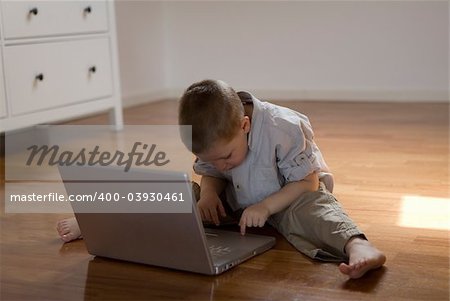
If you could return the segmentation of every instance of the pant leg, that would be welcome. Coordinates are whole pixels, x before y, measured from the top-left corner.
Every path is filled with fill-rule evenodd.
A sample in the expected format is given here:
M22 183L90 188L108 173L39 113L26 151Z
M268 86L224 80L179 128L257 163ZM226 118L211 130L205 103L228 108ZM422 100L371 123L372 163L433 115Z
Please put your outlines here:
M315 192L304 193L300 198L284 210L274 215L269 219L269 223L273 226L298 250L311 258L324 261L337 262L347 261L348 258L344 250L345 245L351 237L360 235L365 237L355 224L344 211L334 196L326 189L325 185L321 181L319 190Z

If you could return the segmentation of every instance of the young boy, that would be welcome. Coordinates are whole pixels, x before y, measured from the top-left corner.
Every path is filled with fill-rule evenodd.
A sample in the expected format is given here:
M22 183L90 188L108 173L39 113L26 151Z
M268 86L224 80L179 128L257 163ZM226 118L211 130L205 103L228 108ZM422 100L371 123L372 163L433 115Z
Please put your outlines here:
M352 278L359 278L368 271L383 266L386 256L374 247L346 214L332 194L333 180L318 148L314 141L311 126L307 117L295 111L258 100L248 93L242 92L237 93L225 83L220 81L206 80L190 86L181 98L179 109L179 124L192 125L192 151L198 158L194 165L195 171L202 176L199 198L197 205L203 220L217 224L226 217L226 212L219 196L225 195L227 206L235 213L243 210L239 223L243 236L247 227L261 227L267 222L277 229L294 246L301 252L314 259L335 262L342 262L339 267L340 271ZM58 222L57 229L62 239L67 242L82 237L75 217ZM189 144L188 137L183 137L185 144Z
M239 222L241 232L244 236L247 227L261 227L267 222L277 229L294 247L311 258L324 261L341 262L339 270L351 278L358 278L364 275L367 271L381 267L386 259L385 255L375 248L347 215L331 193L333 186L332 177L318 147L314 142L312 128L306 116L287 108L260 101L247 92L236 93L232 88L222 81L207 80L192 84L182 96L179 106L179 125L192 125L192 152L198 157L193 167L196 173L202 175L200 195L197 205L203 220L217 224L227 215L219 195L225 194L228 207L237 212L243 209ZM189 145L188 137L182 137L185 144Z

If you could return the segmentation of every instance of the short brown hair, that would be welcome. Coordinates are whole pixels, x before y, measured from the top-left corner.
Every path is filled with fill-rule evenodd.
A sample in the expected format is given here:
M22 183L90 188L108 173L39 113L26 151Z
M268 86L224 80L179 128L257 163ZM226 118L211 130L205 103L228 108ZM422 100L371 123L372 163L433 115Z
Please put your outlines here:
M178 119L180 125L192 125L192 152L198 154L207 150L214 143L220 139L231 140L236 133L244 116L244 109L239 97L235 91L229 85L222 81L212 80L204 80L193 84L185 91L180 100L179 106ZM188 137L181 137L185 145L188 145Z

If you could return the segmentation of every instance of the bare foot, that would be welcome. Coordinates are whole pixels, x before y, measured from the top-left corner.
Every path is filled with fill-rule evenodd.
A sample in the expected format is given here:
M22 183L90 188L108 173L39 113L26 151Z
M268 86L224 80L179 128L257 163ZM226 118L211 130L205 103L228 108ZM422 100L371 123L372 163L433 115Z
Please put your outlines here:
M362 277L364 274L370 270L379 268L384 264L386 260L386 256L372 245L370 242L360 237L355 237L350 239L345 248L346 251L349 256L349 264L343 263L339 264L339 270L344 274L354 279Z
M57 223L56 228L61 238L64 242L68 242L77 239L81 238L81 232L75 217L71 217L73 218L69 218L61 220Z

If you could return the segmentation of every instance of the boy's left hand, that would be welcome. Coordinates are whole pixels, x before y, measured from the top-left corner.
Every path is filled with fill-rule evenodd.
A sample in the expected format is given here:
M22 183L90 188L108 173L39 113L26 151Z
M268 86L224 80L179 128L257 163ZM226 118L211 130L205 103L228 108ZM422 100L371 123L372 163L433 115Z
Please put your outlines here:
M264 226L264 225L270 214L269 210L263 203L260 203L249 206L251 207L246 208L242 214L239 224L240 226L241 234L245 236L245 231L246 227L256 227L256 226L260 227Z

